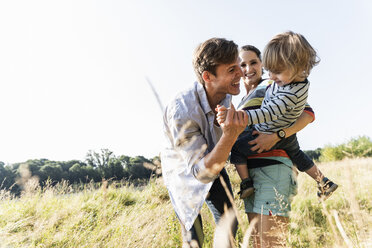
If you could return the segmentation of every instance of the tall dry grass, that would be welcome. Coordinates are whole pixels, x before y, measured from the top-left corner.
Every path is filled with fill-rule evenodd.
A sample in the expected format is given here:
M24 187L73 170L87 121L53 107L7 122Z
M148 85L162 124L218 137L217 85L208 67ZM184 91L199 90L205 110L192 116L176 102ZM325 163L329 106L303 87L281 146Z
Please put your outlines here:
M181 247L180 227L171 206L167 192L160 179L152 180L147 186L137 187L123 183L104 183L98 188L93 184L81 186L79 190L64 182L53 187L49 186L41 189L31 177L24 182L24 191L21 197L15 199L6 191L0 191L0 247L132 247ZM324 203L319 203L316 194L316 183L303 173L299 173L299 194L293 199L288 238L283 236L283 246L294 247L372 247L372 201L371 197L372 187L372 159L355 159L325 163L318 165L325 174L340 185L335 194ZM243 201L235 199L235 205L241 222L236 238L236 247L242 247L245 233L249 233L247 218L243 210ZM204 205L202 212L205 236L204 248L212 246L215 227L212 216ZM229 166L228 168L235 193L240 181L233 168Z

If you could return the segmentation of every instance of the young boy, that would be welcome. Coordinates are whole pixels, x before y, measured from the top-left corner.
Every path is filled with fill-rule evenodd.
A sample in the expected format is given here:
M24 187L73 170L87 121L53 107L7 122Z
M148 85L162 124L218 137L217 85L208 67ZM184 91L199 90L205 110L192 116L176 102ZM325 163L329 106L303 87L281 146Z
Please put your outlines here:
M254 126L242 133L234 145L231 152L231 163L235 164L238 173L242 180L241 185L240 198L243 199L254 193L253 183L249 176L247 165L247 157L256 153L251 150L251 146L247 143L255 138L252 135L253 130L266 133L276 133L281 140L272 149L284 149L300 171L304 171L318 182L318 197L325 201L339 186L324 176L318 168L313 162L300 148L295 134L287 138L283 129L289 127L294 124L303 111L307 100L309 84L307 78L312 68L319 63L316 52L308 42L303 35L289 31L275 36L268 44L265 48L263 56L263 63L265 68L269 71L270 77L275 82L268 87L260 109L243 109L248 115L249 124ZM220 124L224 122L226 118L226 107L218 105L217 110L218 110L217 119Z

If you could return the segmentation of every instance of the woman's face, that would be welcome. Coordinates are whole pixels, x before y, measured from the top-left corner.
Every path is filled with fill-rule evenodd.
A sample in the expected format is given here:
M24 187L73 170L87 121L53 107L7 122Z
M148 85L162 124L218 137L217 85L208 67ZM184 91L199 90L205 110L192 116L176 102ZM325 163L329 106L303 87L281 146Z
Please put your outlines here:
M241 51L239 55L241 59L241 63L240 63L243 73L243 80L245 85L257 85L261 79L262 75L262 63L258 57L257 56L255 52L251 51Z

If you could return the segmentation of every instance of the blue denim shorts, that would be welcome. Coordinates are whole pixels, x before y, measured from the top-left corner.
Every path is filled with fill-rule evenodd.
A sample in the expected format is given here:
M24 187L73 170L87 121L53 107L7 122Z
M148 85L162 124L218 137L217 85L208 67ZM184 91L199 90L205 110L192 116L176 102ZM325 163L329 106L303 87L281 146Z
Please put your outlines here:
M272 215L288 217L291 209L291 200L297 193L297 177L296 172L292 170L293 166L282 164L277 164L264 167L249 169L249 174L253 181L255 192L250 196L244 200L245 208L245 213L256 213L266 215Z

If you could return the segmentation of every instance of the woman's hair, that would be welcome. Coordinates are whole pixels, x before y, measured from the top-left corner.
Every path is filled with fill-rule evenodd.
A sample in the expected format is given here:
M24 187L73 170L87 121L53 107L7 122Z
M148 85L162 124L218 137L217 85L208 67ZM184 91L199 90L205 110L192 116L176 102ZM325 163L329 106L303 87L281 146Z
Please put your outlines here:
M230 64L235 62L238 56L238 47L233 41L229 41L223 38L211 38L198 46L195 50L193 57L193 66L196 74L200 83L205 84L201 74L206 70L216 76L216 67L221 64Z
M282 33L275 36L266 46L263 53L263 65L265 69L274 73L279 73L287 69L289 69L293 74L293 78L297 76L297 75L305 77L309 75L312 68L319 63L320 59L318 57L316 52L303 35L289 31L288 32Z
M261 53L259 49L252 45L246 45L242 47L241 46L240 52L245 51L251 51L255 53L259 59L261 61L262 61L261 57Z

